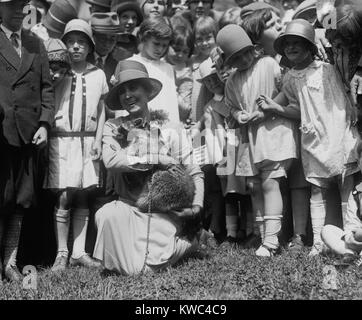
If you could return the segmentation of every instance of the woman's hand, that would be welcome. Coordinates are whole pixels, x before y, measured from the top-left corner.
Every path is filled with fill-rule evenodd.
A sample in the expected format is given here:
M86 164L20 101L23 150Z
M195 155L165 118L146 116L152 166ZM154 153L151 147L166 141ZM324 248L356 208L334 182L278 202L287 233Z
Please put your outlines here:
M249 117L249 121L248 122L255 124L257 124L263 121L265 117L265 115L263 111L261 110L257 110L252 113L251 113Z
M190 208L186 208L179 210L171 210L170 213L172 213L178 217L178 218L185 219L195 219L199 217L200 217L202 209L199 205L194 205Z

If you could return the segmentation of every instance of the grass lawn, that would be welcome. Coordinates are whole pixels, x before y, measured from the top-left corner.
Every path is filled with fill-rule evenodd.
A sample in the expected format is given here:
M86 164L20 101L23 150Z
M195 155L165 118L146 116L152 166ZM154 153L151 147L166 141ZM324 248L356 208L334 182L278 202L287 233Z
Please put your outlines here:
M39 269L37 291L23 289L21 284L4 283L0 290L0 299L69 299L73 300L102 299L178 299L182 300L193 299L199 300L206 299L341 299L362 299L362 275L354 266L346 269L337 269L337 276L336 287L332 290L325 285L327 279L324 274L333 263L333 259L326 257L320 257L311 259L307 257L307 250L294 257L285 252L271 259L256 258L253 250L210 248L210 256L206 258L192 257L176 266L157 274L150 274L129 277L113 275L109 276L102 275L98 272L80 268L72 268L57 275L52 274L49 269Z

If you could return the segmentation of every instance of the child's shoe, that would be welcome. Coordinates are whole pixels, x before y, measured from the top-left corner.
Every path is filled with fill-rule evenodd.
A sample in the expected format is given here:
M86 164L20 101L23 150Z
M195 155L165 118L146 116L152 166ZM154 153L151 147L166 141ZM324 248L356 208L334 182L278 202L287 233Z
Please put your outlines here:
M288 251L290 251L292 253L296 253L301 251L304 247L304 243L303 239L304 235L302 235L296 234L288 244Z
M255 251L256 256L263 257L272 257L276 255L278 249L274 249L270 248L267 246L263 244Z
M20 282L23 280L23 276L18 269L17 266L11 265L7 265L5 268L4 275L5 273L5 277L8 281L15 282Z
M82 266L87 268L91 268L102 269L102 265L101 262L91 257L88 254L84 254L84 255L77 259L75 259L71 257L69 262L70 266Z
M314 257L322 254L326 254L328 252L328 248L326 246L323 242L318 242L314 244L311 250L308 255L310 257Z
M58 254L53 265L51 269L52 272L59 272L65 270L67 266L68 262L68 254L66 253L61 253L59 254Z
M225 240L220 246L220 248L224 250L226 249L230 249L230 248L234 249L238 246L239 242L238 238L229 236L227 236Z
M261 236L253 233L251 234L249 234L245 239L242 244L243 248L247 249L254 248L258 248L261 244Z

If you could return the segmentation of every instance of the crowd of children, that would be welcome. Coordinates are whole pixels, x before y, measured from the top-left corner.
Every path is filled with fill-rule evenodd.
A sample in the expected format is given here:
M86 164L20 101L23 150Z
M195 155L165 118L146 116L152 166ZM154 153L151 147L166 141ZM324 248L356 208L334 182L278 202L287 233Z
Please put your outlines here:
M222 12L213 8L214 0L165 1L160 0L87 0L81 5L70 0L30 1L37 11L37 21L31 32L22 28L20 18L24 17L22 9L28 1L0 0L0 69L9 74L8 79L1 79L0 118L1 122L0 143L7 155L0 163L0 244L4 248L1 259L5 278L16 281L21 279L16 260L23 218L29 210L38 210L36 199L40 191L54 195L47 208L52 207L57 250L52 269L55 273L68 266L101 267L101 261L91 257L95 239L94 216L98 209L118 197L115 176L104 167L102 159L102 141L104 125L108 119L127 116L127 112L106 97L115 84L125 81L117 75L128 76L123 61L135 61L143 65L150 80L143 83L152 97L147 101L151 120L158 121L160 129L183 127L193 148L192 158L201 169L204 179L204 200L201 221L202 228L210 233L215 245L224 250L231 246L254 247L256 256L273 257L284 246L292 254L311 244L309 256L313 257L330 250L350 258L358 256L362 248L359 212L361 187L361 145L359 128L362 85L362 6L358 1L336 2L337 28L323 30L323 20L329 13L331 0L321 9L316 0L294 0L236 1L235 6ZM138 85L127 84L125 91L118 93L137 116ZM32 62L32 52L36 52L38 61ZM149 83L158 88L154 96ZM90 11L83 13L84 4ZM47 149L39 148L47 142ZM142 129L149 124L141 123Z

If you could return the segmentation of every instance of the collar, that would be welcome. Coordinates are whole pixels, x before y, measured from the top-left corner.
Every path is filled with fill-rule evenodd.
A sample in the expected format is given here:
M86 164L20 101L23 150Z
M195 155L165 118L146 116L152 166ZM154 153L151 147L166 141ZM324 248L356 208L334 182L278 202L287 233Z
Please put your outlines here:
M214 97L213 97L215 101L222 101L224 97L224 95L216 94L214 94Z
M108 56L109 55L103 56L101 56L96 52L94 50L94 55L95 61L97 61L99 57L102 58L103 64L105 64L106 60Z
M14 33L18 34L19 40L21 40L21 29L15 32L12 31L7 28L2 24L1 23L0 27L4 32L7 38L10 39L11 34Z

